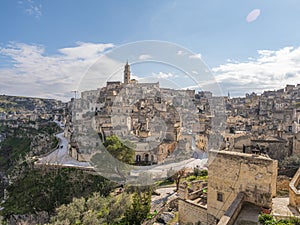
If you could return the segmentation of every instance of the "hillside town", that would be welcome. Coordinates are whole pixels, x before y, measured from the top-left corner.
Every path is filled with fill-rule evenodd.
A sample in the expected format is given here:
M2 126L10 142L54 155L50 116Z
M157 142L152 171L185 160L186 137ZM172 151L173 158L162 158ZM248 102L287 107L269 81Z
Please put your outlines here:
M300 153L299 137L300 127L300 85L288 85L283 89L264 92L260 95L254 93L241 97L231 98L229 92L227 97L214 96L210 91L202 91L197 93L193 90L177 90L160 88L158 83L140 83L136 80L130 78L130 67L127 62L124 69L124 82L117 81L107 82L106 86L97 90L82 92L80 99L76 99L72 101L74 111L72 117L68 119L66 125L69 130L75 129L73 125L78 125L77 130L83 131L88 128L85 124L92 118L90 128L100 135L102 141L109 136L115 135L123 139L129 139L136 144L135 162L162 163L171 158L174 152L180 155L176 149L180 149L180 153L201 155L210 149L218 147L223 150L250 153L268 154L271 158L280 161L286 157ZM71 140L71 154L76 158L83 160L89 153L76 148L76 140ZM216 144L216 138L220 142ZM67 135L71 137L71 132Z
M63 120L65 112L66 104L61 101L53 99L32 98L28 97L14 96L0 95L0 120L3 125L7 125L10 127L26 126L27 121L30 125L34 127L36 122L44 120Z
M0 122L2 128L0 134L0 143L13 134L7 130L25 129L29 135L31 143L27 159L38 169L64 167L79 169L89 173L93 171L104 177L108 175L98 169L110 163L104 155L103 146L109 138L116 137L133 148L133 160L131 164L138 167L149 166L159 174L164 176L151 177L152 185L157 183L163 178L169 180L168 176L178 180L177 186L167 187L168 193L157 186L155 192L158 196L152 196L150 216L143 224L175 224L169 222L177 216L176 223L181 224L209 224L213 225L238 224L256 224L261 213L272 214L276 219L300 217L300 198L299 190L300 178L299 160L300 152L300 84L287 86L279 90L265 91L261 94L252 93L242 97L214 96L210 91L178 90L160 87L160 83L140 83L131 77L130 66L127 62L124 68L124 81L108 81L105 87L80 93L82 98L74 98L68 103L46 99L6 96L0 96ZM39 129L48 126L50 122L59 125L54 134L57 141L52 142L46 133L33 137ZM133 181L140 175L130 167L125 173L119 166L115 166L123 188L126 173ZM8 198L6 189L14 179L6 175L7 171L2 171L3 202ZM189 181L190 176L208 170L208 177ZM279 194L279 180L284 176L287 183L284 188L284 195ZM103 156L102 161L94 162L97 154ZM14 221L25 219L21 216ZM146 182L141 185L151 184ZM118 194L122 193L121 187Z
M69 130L85 131L92 130L99 134L101 141L105 141L107 137L115 135L122 139L128 139L136 144L135 155L135 165L165 164L185 159L181 156L205 159L209 154L215 155L208 164L209 177L208 184L203 183L189 188L184 184L180 185L178 206L179 210L179 224L232 224L242 212L242 206L246 204L244 211L254 211L256 221L261 207L267 209L278 208L273 200L276 196L276 182L278 174L295 174L299 166L283 164L284 160L294 156L298 157L300 152L300 84L294 85L288 85L283 89L264 92L260 95L255 93L248 94L244 97L230 97L230 92L227 97L214 96L210 91L203 91L196 93L192 90L174 90L159 87L159 83L140 83L136 80L130 78L130 66L127 62L124 69L124 81L107 82L106 86L97 90L83 92L80 99L74 99L72 104L75 110L66 124ZM78 160L88 161L93 153L89 150L91 142L84 146L88 141L83 139L78 143L70 131L66 133L70 138L70 154ZM299 195L297 190L300 179L297 173L290 185L290 199L284 202L295 208L299 207ZM299 212L282 211L274 213L279 217L299 215ZM93 118L91 128L86 125L91 118L90 114ZM220 151L213 153L213 149ZM231 178L231 174L237 174Z

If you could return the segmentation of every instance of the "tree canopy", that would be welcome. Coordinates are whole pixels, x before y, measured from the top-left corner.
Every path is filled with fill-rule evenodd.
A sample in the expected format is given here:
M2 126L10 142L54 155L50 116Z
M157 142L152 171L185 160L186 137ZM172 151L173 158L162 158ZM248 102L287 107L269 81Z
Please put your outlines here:
M107 150L112 156L121 161L128 164L133 164L134 162L135 153L134 148L135 150L135 145L129 141L127 140L121 140L116 136L110 136L109 138L108 136L103 144Z
M133 190L128 190L118 195L114 196L110 195L105 197L95 193L87 199L83 198L74 198L72 202L67 205L63 205L56 209L56 215L51 218L51 225L65 225L69 224L88 225L100 224L107 225L140 225L146 220L150 210L152 188L150 187L143 188L132 187Z

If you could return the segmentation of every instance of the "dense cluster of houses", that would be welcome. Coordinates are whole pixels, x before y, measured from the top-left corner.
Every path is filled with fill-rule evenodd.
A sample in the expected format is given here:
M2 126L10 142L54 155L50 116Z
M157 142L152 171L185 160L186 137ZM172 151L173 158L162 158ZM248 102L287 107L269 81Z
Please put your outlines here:
M11 128L25 127L38 129L39 121L48 120L50 119L63 120L64 114L65 103L58 100L50 99L46 99L26 97L14 96L0 95L0 124L3 126L7 126ZM0 134L0 141L5 137L5 134Z
M81 99L74 99L69 103L73 108L70 123L76 124L77 134L93 130L100 135L102 142L109 136L115 135L122 139L128 139L136 145L135 162L156 163L162 163L171 158L177 157L181 155L199 157L209 149L221 149L249 153L264 153L275 159L282 159L293 154L300 153L300 142L299 138L300 126L300 85L288 85L283 89L275 91L266 91L260 95L254 93L248 94L244 97L233 98L227 97L215 97L211 92L203 91L197 93L193 90L178 90L161 88L158 83L139 83L134 79L130 79L130 66L127 62L124 71L124 81L109 81L105 87L94 90L81 92ZM81 156L90 154L89 147L79 148L77 136L70 139L71 147L70 153L76 158L83 160ZM66 136L70 136L74 128L67 128L71 131ZM90 145L91 141L82 139Z
M162 163L166 160L170 160L176 156L176 158L191 155L192 147L192 134L199 128L198 111L194 104L195 91L187 90L177 90L162 88L159 87L159 83L139 83L135 80L130 78L130 66L126 64L124 72L124 82L115 81L107 82L106 86L98 90L86 91L81 93L81 98L73 101L72 129L75 129L77 134L87 132L91 128L97 133L103 142L109 136L115 135L123 140L127 139L135 145L135 159L136 163L152 164L153 163ZM71 148L71 154L78 159L86 158L89 153L88 147L79 148L78 141L83 135L79 139L77 135L74 139L70 138ZM92 140L80 140L90 145Z
M274 159L280 160L287 156L300 153L299 137L300 127L300 84L296 85L288 85L283 89L275 91L266 91L260 95L254 93L248 94L243 98L226 98L227 129L224 134L225 145L224 148L231 150L247 152L259 152L267 154Z

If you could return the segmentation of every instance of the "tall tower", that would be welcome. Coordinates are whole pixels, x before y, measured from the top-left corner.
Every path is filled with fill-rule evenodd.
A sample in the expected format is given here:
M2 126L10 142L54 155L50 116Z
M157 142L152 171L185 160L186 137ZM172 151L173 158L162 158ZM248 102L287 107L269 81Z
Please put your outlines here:
M125 66L124 73L124 84L129 84L130 82L130 65L128 64L128 60Z

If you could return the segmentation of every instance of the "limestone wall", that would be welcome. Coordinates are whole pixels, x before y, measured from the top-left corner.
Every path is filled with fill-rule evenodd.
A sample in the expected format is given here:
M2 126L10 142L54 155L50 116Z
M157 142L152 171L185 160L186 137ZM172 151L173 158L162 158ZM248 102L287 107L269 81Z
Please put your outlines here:
M244 198L244 193L240 192L236 197L235 199L226 212L221 218L217 225L230 225L234 224L234 223L240 212L243 204Z
M253 140L251 141L251 145L256 146L257 144L260 148L264 147L266 149L266 153L273 159L278 160L280 160L290 155L290 150L287 141L283 139L279 140Z
M296 134L295 135L293 141L293 155L300 155L300 132Z
M208 214L213 216L218 220L222 217L237 196L239 192L244 192L246 201L253 203L260 206L271 207L272 203L272 196L276 195L277 162L262 156L255 156L250 154L246 154L234 152L220 151L211 151L209 159L210 159L208 171L209 171L208 194Z
M180 225L193 224L198 224L200 221L201 223L202 224L207 224L207 208L203 206L197 205L193 203L188 200L185 200L179 199L178 211L179 219L179 223Z
M300 182L300 166L298 170L299 171L297 171L289 185L289 202L291 206L296 207L300 207L300 190L298 189Z

